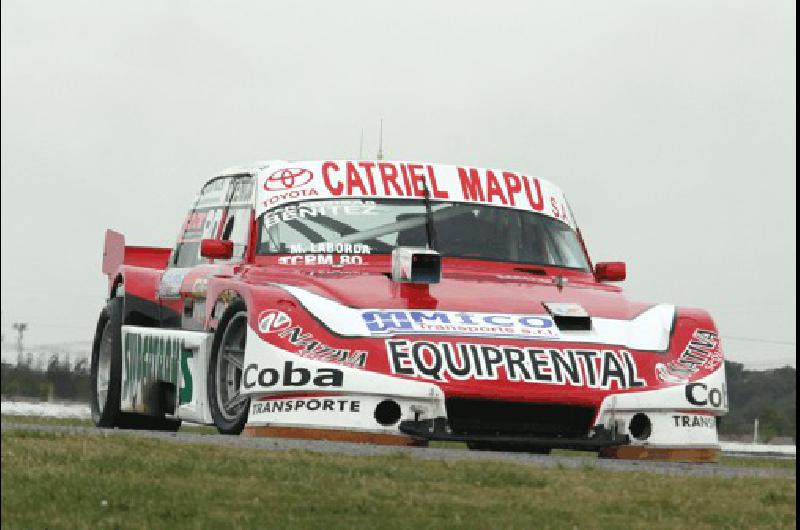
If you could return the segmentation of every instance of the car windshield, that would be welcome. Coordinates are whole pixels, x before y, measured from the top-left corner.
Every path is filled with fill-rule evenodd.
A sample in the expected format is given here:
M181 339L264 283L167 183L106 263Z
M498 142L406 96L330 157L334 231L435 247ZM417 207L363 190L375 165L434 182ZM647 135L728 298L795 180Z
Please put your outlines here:
M397 246L423 247L427 245L425 200L381 199L370 200L348 199L296 203L268 210L260 217L258 254L333 253L388 254ZM436 235L436 249L443 256L564 267L588 271L588 262L576 233L565 223L538 213L505 208L461 203L433 202L432 217Z

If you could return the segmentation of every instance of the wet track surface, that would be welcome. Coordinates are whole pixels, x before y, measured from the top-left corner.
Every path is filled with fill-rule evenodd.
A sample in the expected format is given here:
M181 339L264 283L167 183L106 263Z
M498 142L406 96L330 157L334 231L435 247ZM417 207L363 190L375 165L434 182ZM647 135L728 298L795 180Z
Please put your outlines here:
M195 444L207 444L276 451L304 450L319 453L359 456L402 454L422 460L500 461L541 468L596 469L625 472L644 472L660 474L705 477L758 477L773 478L780 477L796 479L796 469L757 467L734 467L715 464L695 464L610 460L581 457L538 455L519 453L491 452L479 452L460 449L393 447L365 444L273 438L259 438L182 432L170 433L151 431L103 430L90 427L28 424L2 421L2 431L21 430L97 436L132 436L178 443Z

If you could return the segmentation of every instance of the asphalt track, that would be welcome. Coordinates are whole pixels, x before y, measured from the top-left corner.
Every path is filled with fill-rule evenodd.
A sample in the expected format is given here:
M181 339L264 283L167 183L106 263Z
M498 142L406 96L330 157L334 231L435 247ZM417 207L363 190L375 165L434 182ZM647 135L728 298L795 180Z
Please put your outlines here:
M596 459L578 456L559 456L496 452L479 452L460 449L393 447L365 444L272 438L259 438L182 432L170 433L151 431L105 430L89 427L30 424L3 421L1 425L2 431L21 430L76 434L101 437L116 436L131 436L188 444L207 444L275 451L303 450L319 453L358 456L388 455L401 453L422 460L499 461L540 468L597 469L624 472L645 472L666 475L733 478L741 477L786 478L796 480L796 469L756 467L734 467L715 464L694 464Z

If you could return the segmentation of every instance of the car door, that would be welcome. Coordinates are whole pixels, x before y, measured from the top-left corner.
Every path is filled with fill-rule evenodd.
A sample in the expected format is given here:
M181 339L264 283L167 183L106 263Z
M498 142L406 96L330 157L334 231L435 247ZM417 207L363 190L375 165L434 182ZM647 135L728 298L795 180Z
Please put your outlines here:
M208 280L215 275L230 275L234 265L241 262L246 253L252 209L253 179L248 174L215 179L206 184L187 215L181 230L167 270L163 274L159 291L160 302L162 307L162 327L177 328L188 330L202 330L205 311L205 296ZM200 247L202 239L226 239L234 242L234 254L230 260L211 260L200 256Z

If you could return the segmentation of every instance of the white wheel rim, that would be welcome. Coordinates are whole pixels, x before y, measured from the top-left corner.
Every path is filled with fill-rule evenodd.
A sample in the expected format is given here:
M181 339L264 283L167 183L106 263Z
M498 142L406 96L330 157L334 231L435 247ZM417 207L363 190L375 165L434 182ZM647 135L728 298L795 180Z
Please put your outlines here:
M216 398L219 411L226 420L234 421L241 415L242 409L248 405L248 397L240 394L240 389L243 367L247 325L247 314L244 310L235 314L228 323L221 340L216 365Z
M113 347L113 339L112 335L109 331L110 323L107 323L102 336L98 351L96 385L97 403L98 411L102 413L106 405L108 395L111 373L111 359Z

